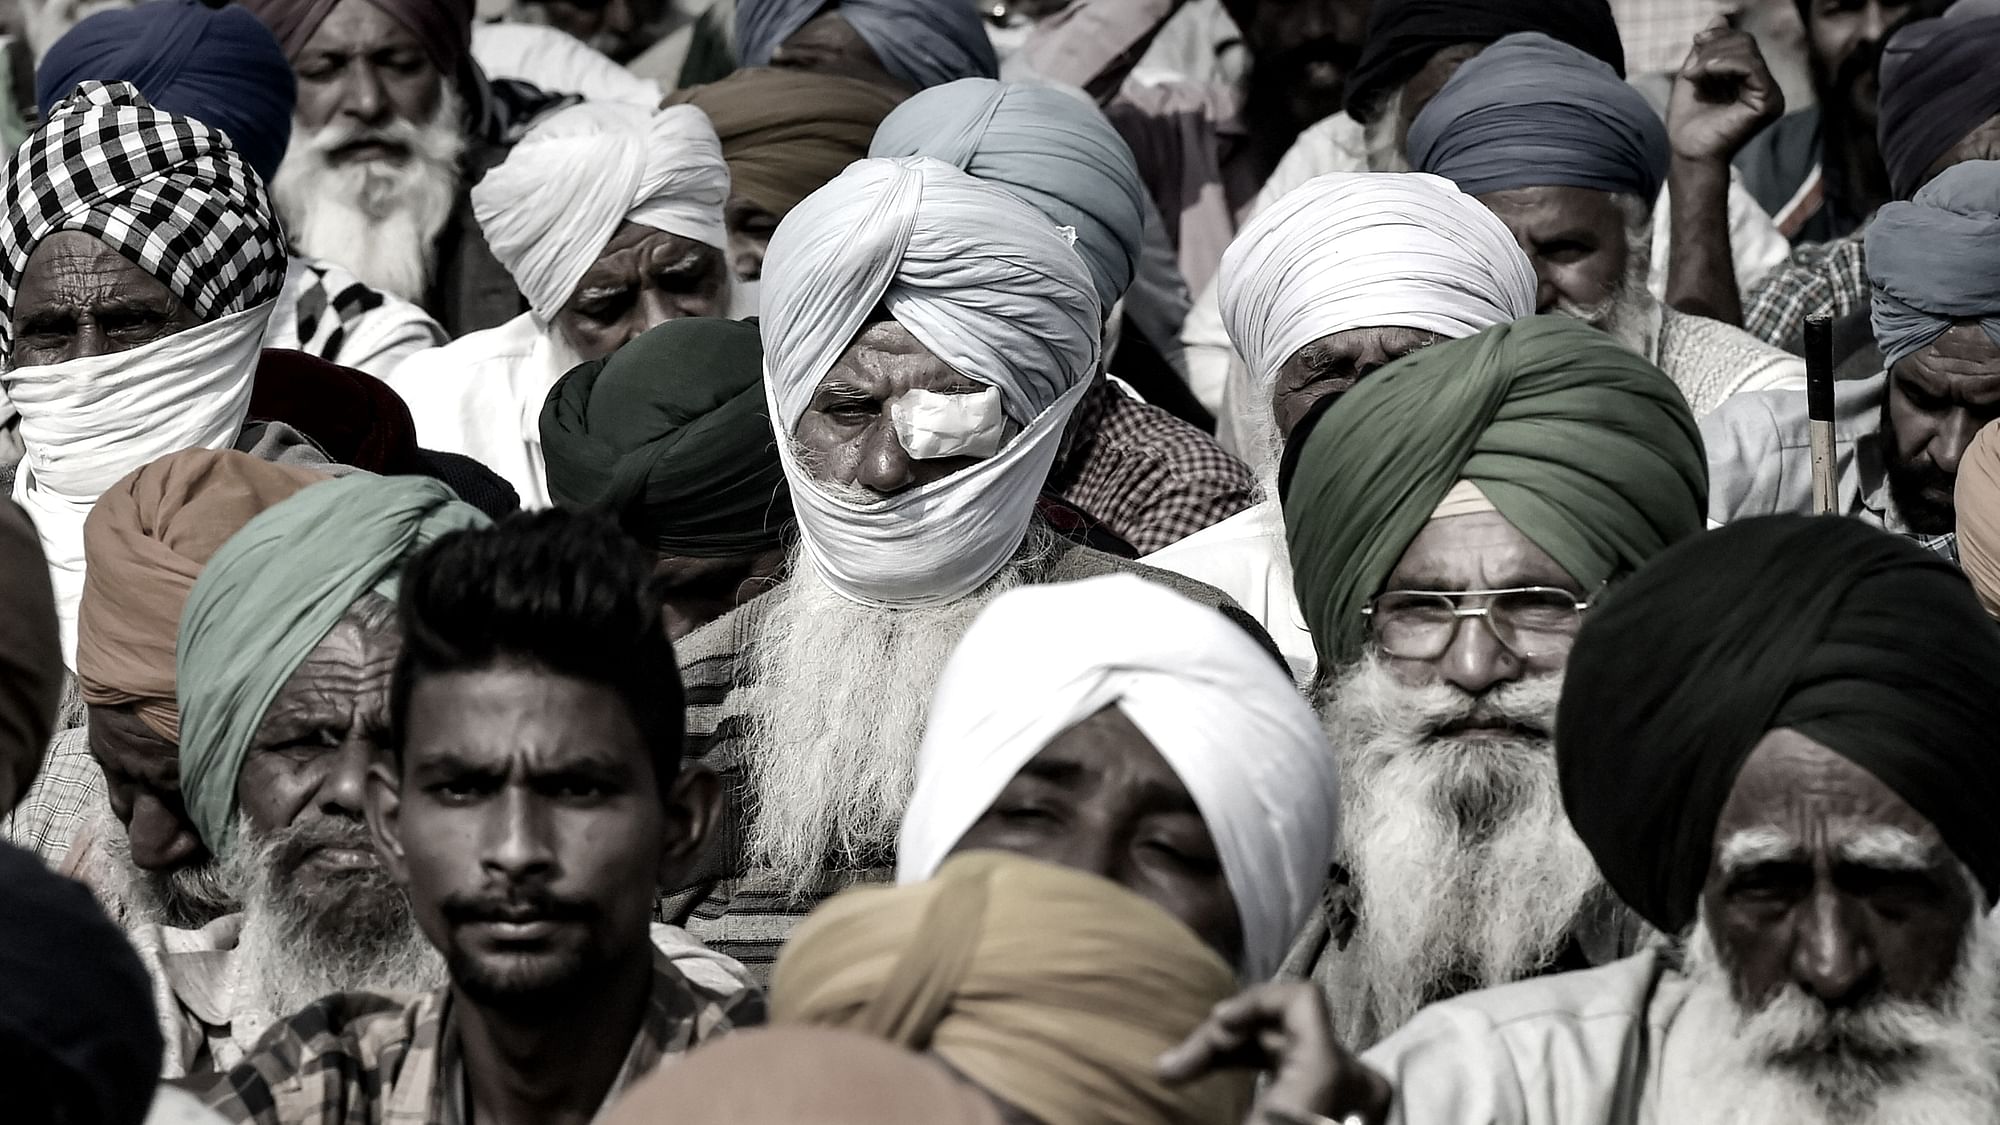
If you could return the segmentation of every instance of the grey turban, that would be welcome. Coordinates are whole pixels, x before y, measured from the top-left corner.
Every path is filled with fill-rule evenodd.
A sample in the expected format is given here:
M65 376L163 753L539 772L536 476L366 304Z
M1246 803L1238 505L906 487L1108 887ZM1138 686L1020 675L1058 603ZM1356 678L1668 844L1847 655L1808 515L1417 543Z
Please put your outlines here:
M1891 365L1938 340L1957 320L1978 319L1990 339L2000 344L2000 161L1974 161L1952 167L1925 186L1911 201L1887 203L1866 229L1864 256L1873 292L1872 325L1886 365Z

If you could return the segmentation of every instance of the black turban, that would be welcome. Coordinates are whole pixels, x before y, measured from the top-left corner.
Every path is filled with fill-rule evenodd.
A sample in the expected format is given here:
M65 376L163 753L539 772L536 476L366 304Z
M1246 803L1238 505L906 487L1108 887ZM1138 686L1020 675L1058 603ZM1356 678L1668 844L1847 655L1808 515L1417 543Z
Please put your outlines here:
M1895 34L1885 48L1880 67L1878 138L1895 199L1910 199L1928 168L1987 120L2000 112L2000 67L1992 64L2000 47L2000 16L1971 4L1958 6L1945 16L1913 22Z
M1608 0L1375 0L1371 9L1366 40L1359 60L1347 80L1344 99L1346 111L1356 118L1417 73L1438 50L1461 43L1489 43L1517 32L1540 32L1598 57L1624 76L1624 49Z
M2000 888L2000 836L1991 827L2000 799L2000 727L1991 710L2000 693L2000 627L1985 615L1960 572L1939 557L1898 537L1846 518L1783 516L1753 519L1694 537L1663 552L1590 611L1571 654L1556 725L1559 772L1567 814L1614 890L1653 926L1676 934L1692 923L1710 862L1715 826L1744 760L1766 732L1785 727L1823 744L1875 776L1932 823L1993 899Z

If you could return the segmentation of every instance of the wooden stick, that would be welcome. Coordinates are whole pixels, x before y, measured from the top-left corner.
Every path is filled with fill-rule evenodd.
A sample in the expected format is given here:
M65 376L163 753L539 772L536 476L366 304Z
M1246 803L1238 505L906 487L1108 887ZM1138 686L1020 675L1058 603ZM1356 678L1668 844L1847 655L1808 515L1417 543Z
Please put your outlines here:
M1834 388L1831 327L1831 317L1814 316L1807 319L1804 326L1804 349L1807 372L1807 387L1814 514L1828 514L1836 511L1836 462L1834 438Z

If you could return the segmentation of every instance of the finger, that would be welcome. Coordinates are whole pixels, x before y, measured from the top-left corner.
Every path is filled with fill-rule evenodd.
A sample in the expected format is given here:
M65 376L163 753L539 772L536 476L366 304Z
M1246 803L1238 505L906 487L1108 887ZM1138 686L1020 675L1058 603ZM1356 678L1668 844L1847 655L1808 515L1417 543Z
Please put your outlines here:
M1242 1047L1246 1041L1246 1036L1212 1018L1200 1026L1182 1043L1163 1054L1156 1061L1156 1071L1167 1081L1183 1081L1203 1074L1216 1067L1220 1058Z

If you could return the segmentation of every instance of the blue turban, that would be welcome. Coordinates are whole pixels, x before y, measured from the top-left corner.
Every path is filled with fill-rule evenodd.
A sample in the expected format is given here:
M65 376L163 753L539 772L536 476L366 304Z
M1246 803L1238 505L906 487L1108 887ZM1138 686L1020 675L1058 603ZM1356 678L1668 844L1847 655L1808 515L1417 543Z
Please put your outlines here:
M36 101L44 118L84 80L131 82L155 109L200 121L224 133L240 155L269 185L290 142L297 79L274 36L256 17L236 4L213 10L197 0L151 0L132 8L101 12L78 23L51 47L37 70Z
M1873 293L1872 322L1878 345L1888 366L1934 342L1959 320L1978 319L1990 339L2000 344L2000 160L1962 163L1946 170L1908 201L1887 203L1866 228L1864 256Z
M954 165L972 176L1007 189L1077 235L1075 248L1090 270L1102 307L1108 311L1130 286L1141 249L1145 191L1134 156L1123 139L1093 104L1052 87L969 77L919 93L890 113L877 129L869 157L929 156Z
M1639 92L1622 80L1610 65L1583 51L1537 32L1508 35L1463 64L1414 120L1408 136L1409 155L1415 170L1447 177L1470 195L1530 186L1565 186L1636 195L1649 205L1656 199L1668 167L1669 147L1665 125Z
M890 74L920 90L966 77L998 77L998 60L976 8L969 0L837 0L831 5L876 54ZM740 65L751 68L769 65L773 52L807 22L829 7L827 0L739 0L736 11L736 39Z

